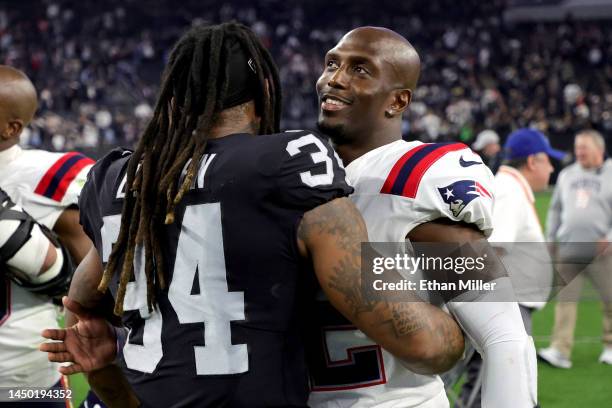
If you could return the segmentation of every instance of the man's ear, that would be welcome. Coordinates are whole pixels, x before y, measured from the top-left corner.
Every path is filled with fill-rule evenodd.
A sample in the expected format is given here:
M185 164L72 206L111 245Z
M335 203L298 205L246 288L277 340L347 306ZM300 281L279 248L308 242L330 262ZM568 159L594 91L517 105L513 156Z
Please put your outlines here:
M399 115L401 116L408 107L411 101L412 97L412 90L408 89L399 89L394 91L393 99L392 102L385 112L386 116L390 118Z
M12 119L7 122L5 129L0 129L0 138L3 140L9 140L19 136L24 128L24 124L23 120L19 119Z
M526 164L527 169L532 170L535 166L536 160L536 156L532 154L527 157Z

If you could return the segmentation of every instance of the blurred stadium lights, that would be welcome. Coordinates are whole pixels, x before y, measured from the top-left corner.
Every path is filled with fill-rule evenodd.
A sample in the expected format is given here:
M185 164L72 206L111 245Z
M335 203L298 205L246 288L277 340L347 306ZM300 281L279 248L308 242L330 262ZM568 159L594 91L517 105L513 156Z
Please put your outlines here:
M546 21L560 21L570 18L578 20L601 19L612 18L612 0L511 0L508 7L504 13L504 19L509 22Z

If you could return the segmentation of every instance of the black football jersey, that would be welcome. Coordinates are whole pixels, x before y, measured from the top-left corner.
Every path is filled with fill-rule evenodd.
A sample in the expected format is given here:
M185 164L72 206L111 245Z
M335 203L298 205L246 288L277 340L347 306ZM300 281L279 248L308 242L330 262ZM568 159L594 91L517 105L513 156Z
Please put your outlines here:
M168 274L167 289L157 293L158 309L149 314L146 304L146 282L143 251L136 250L133 281L129 282L125 296L123 322L130 330L122 361L124 372L144 405L154 407L280 407L307 406L308 384L301 329L302 297L308 297L314 275L309 264L300 258L297 246L297 229L304 213L335 198L352 194L340 161L327 140L310 131L297 131L271 135L258 136L236 134L209 141L197 177L175 212L175 222L164 227L163 254ZM118 236L127 165L131 152L117 148L96 164L90 173L80 200L81 222L105 263ZM112 294L117 292L118 272L111 283Z

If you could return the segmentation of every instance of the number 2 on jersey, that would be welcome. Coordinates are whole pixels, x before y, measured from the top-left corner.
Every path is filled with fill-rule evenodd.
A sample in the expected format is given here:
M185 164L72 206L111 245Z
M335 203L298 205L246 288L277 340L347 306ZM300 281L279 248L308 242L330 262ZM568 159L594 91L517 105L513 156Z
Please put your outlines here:
M326 301L317 301L314 306L314 315L318 317L318 330L310 330L308 357L311 385L311 392L318 392L346 390L383 384L387 382L381 347L368 338L347 320Z
M246 344L231 344L230 321L245 319L244 292L229 292L228 288L223 247L220 203L206 203L186 207L178 243L177 254L172 280L168 292L168 298L181 324L194 323L204 323L204 346L193 346L196 375L221 375L242 373L248 371L248 353ZM131 332L123 352L127 367L142 372L152 373L164 355L161 342L162 318L159 310L149 314L146 302L146 278L144 274L144 255L141 248L137 248L134 265L135 282L128 282L124 304L124 311L138 310L144 321L144 327L141 345L131 343ZM105 216L101 233L103 244L102 256L103 262L108 262L112 243L116 241L120 225L120 215ZM200 294L192 294L191 290L197 273Z

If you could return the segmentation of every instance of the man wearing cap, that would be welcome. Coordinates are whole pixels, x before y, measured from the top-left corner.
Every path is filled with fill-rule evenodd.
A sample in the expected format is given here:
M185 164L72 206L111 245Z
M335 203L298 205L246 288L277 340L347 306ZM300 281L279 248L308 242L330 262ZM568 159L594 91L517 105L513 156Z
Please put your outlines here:
M493 232L489 240L498 253L510 277L519 302L519 306L527 334L532 335L531 315L534 309L541 309L549 295L552 282L552 271L550 259L545 243L545 237L534 206L534 192L543 191L548 185L550 176L553 170L549 157L560 160L566 155L560 151L552 149L546 137L539 130L522 128L510 134L504 146L503 155L504 159L495 177L494 186L496 200L493 212ZM476 353L468 365L468 379L462 389L460 397L466 406L480 406L480 393L472 390L480 386L477 379L481 366L481 357ZM472 402L468 404L471 396Z
M487 129L480 132L477 136L475 141L471 146L472 149L479 154L487 167L495 174L499 167L503 156L501 149L499 135L493 130Z
M603 302L603 337L604 349L599 359L601 363L612 364L612 273L612 257L606 248L612 237L612 159L605 160L605 142L600 133L592 130L585 130L576 135L574 147L576 162L562 171L559 176L548 213L547 228L547 237L549 241L556 242L558 268L559 272L569 283L559 294L555 310L555 320L550 347L540 350L538 354L542 360L557 368L570 368L577 306L585 276L587 276L598 290Z
M503 248L502 257L511 276L517 295L521 301L520 307L527 332L531 334L531 314L533 310L542 308L549 294L552 281L552 274L549 257L544 245L531 245L521 244L510 247L507 243L545 243L545 237L534 204L534 193L547 189L551 173L554 169L549 158L562 160L566 153L551 148L548 139L539 130L523 128L510 134L504 146L504 160L495 178L496 200L493 217L494 231L488 241L497 243L498 248Z

